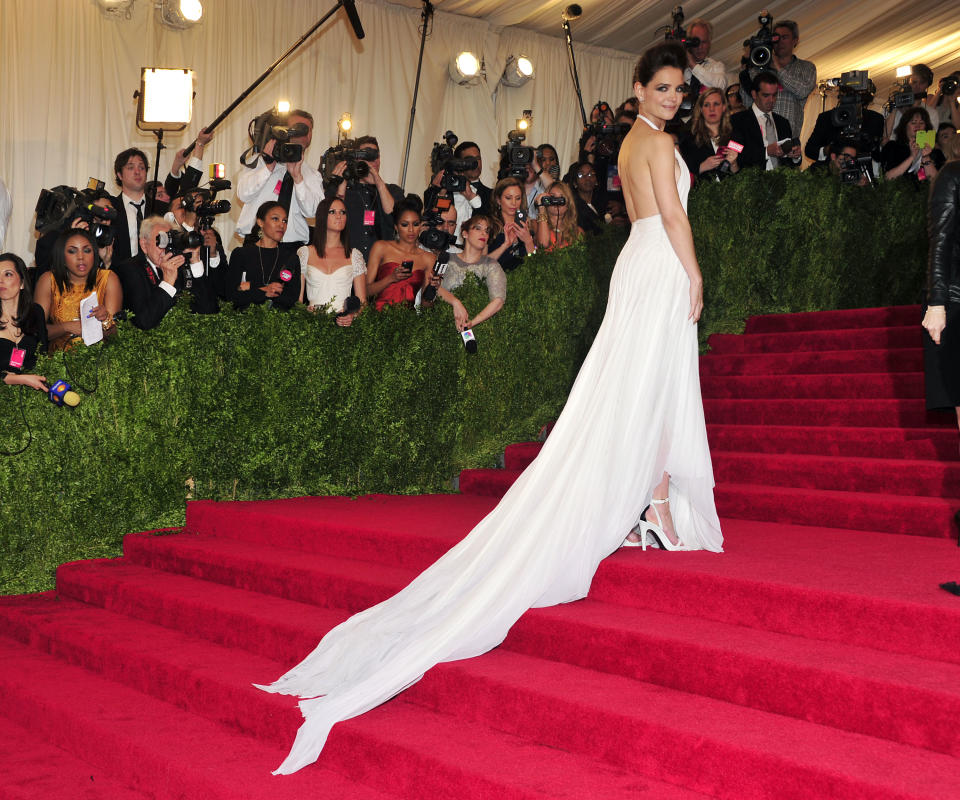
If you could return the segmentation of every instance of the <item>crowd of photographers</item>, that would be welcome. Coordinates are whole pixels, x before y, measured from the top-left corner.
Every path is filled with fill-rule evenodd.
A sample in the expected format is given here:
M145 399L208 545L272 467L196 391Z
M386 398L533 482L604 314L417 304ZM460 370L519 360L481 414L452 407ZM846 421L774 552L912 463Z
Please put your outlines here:
M37 205L35 267L30 270L16 254L0 253L0 374L5 382L45 388L42 377L29 375L37 349L95 341L115 331L115 320L126 314L142 330L156 327L185 291L196 313L217 313L223 300L239 309L261 304L285 311L300 302L312 311L332 313L338 325L348 327L367 306L449 304L467 349L477 349L472 328L496 314L506 302L507 276L536 251L563 247L612 225L629 225L616 167L620 143L638 118L639 104L632 96L615 109L597 102L580 139L577 156L565 170L553 145L528 146L520 124L500 149L496 185L482 183L483 159L479 146L448 131L431 152L432 177L422 196L408 195L382 178L379 143L372 135L344 141L326 151L315 169L305 157L314 132L309 111L265 112L250 123L251 146L241 159L245 167L234 188L220 173L203 185L203 152L212 135L201 130L190 154L179 151L164 182L148 182L149 160L135 147L119 153L112 168L119 192L112 196L98 180L81 191L62 185L42 192ZM798 139L807 98L817 87L816 67L794 55L800 39L797 23L760 16L761 29L746 42L738 79L709 54L714 31L707 20L695 19L684 29L681 11L666 34L686 44L688 93L677 117L667 125L695 181L724 180L744 170L799 166L804 153L815 170L849 183L866 184L881 176L929 184L952 152L960 121L960 73L945 76L931 94L934 74L922 63L888 98L885 117L869 108L877 91L865 72L850 72L820 87L839 93L836 107L819 115L803 151ZM236 227L237 243L228 252L213 223L232 206L218 194L233 189L241 207ZM486 284L490 300L483 308L467 309L454 293L470 273Z

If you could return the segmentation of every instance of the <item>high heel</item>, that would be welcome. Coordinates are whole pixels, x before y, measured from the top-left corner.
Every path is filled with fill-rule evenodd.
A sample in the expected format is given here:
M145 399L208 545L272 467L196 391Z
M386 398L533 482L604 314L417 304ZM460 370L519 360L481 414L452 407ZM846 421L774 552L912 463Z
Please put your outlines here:
M635 547L642 546L645 550L645 535L637 524L629 533L633 533L639 536L638 541L633 541L628 538L624 539L620 547Z
M652 497L651 502L643 511L637 527L641 535L642 550L646 550L648 532L661 549L669 551L683 551L687 549L678 538L678 544L673 544L662 529L663 524L661 516L655 506L669 503L669 498L657 499ZM657 516L658 526L646 519L647 511L652 509Z

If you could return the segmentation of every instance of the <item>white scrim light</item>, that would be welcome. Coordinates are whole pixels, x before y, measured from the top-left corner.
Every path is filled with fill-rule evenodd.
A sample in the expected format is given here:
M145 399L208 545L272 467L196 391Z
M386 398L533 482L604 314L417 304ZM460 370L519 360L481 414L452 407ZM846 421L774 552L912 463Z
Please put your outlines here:
M139 96L137 124L142 130L180 130L188 125L192 117L194 71L182 69L142 68L141 85Z
M177 30L184 30L195 25L201 20L203 13L202 3L198 0L161 0L155 4L161 22L168 27Z
M476 56L472 53L468 51L464 51L459 54L456 59L457 68L463 77L469 78L476 76L479 71L479 62Z
M528 78L533 76L534 70L532 61L528 57L521 55L517 60L517 69L520 74Z
M519 118L516 122L516 126L517 130L524 131L528 130L529 126L529 121L524 118Z
M277 109L278 113L283 114L289 113L291 107L289 100L280 100L277 104Z
M909 77L912 73L912 66L909 65L905 66L901 66L896 69L896 76L899 80L899 78Z

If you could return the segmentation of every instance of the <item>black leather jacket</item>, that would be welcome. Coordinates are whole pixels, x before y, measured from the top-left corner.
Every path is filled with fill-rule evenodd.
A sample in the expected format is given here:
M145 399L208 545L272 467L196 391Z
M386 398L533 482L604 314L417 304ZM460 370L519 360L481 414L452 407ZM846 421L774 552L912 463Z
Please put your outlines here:
M960 304L960 160L954 160L943 166L934 182L928 208L928 228L930 243L929 248L927 304L933 306L946 306L952 304Z

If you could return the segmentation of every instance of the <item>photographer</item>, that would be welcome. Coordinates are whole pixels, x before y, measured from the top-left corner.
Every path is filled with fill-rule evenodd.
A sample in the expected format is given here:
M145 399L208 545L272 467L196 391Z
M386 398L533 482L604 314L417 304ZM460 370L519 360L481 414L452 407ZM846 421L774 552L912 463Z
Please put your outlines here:
M265 202L279 202L287 211L290 219L280 246L295 255L296 249L309 241L307 215L312 214L324 195L322 178L319 172L303 160L283 164L273 158L273 154L278 145L277 139L271 135L259 156L257 166L252 169L245 169L236 183L237 198L244 204L237 223L237 233L244 238L244 245L254 243L249 238L257 219L258 210ZM285 144L302 146L304 154L312 139L313 117L307 112L299 109L290 111L286 119L287 126L305 125L307 131L306 135L290 137Z
M505 272L493 258L485 254L491 230L495 223L488 215L477 213L462 228L464 249L462 253L450 256L442 280L438 288L437 296L453 307L456 327L460 331L474 327L495 315L504 305L507 292L507 278ZM451 293L461 287L469 273L488 286L489 303L472 317L459 299ZM436 283L438 279L432 277L432 282Z
M199 231L201 220L198 219L197 209L203 207L208 198L203 192L193 188L185 191L172 199L169 210L164 216L174 229L178 228L188 233L198 230L209 253L208 276L215 294L222 299L227 299L226 290L226 275L228 263L227 256L219 232L205 225Z
M928 89L932 85L934 78L933 72L925 63L912 66L909 81L909 91L913 93L914 100L912 104L905 109L896 108L889 111L885 123L883 143L885 145L892 139L901 122L905 112L912 109L922 108L926 111L928 119L935 129L939 124L940 120L937 95L928 93Z
M199 258L196 248L176 252L174 248L161 246L157 239L160 234L170 235L175 229L161 215L151 215L141 222L139 254L118 266L117 271L123 286L124 307L134 314L132 321L135 326L143 330L149 330L159 325L165 315L175 304L177 295L184 290L190 291L193 297L192 310L196 313L216 313L218 309L215 292L202 273L202 265L197 269Z
M507 177L498 181L493 193L494 224L501 229L488 243L490 257L497 260L505 272L509 272L521 265L526 256L535 252L536 247L529 223L526 199L520 179L513 177Z
M883 138L884 122L882 115L868 107L873 102L873 94L869 92L849 92L841 86L839 91L840 101L837 108L824 111L817 116L815 127L804 148L804 155L816 162L826 162L828 152L836 152L836 145L843 140L849 139L854 136L870 149L877 149L876 156L879 161L879 143ZM836 121L836 113L845 100L853 100L854 94L859 105L857 112L860 122L849 126L838 125Z
M114 237L113 248L113 258L117 264L123 263L139 253L139 225L149 213L145 192L149 163L146 155L138 148L130 148L118 154L114 162L116 184L121 187L121 193L110 198L117 213L113 226Z
M475 213L489 207L490 197L490 189L479 181L482 164L479 147L472 141L458 143L451 151L448 147L457 140L449 130L445 136L447 143L447 149L436 143L431 158L433 167L439 167L443 164L437 158L445 158L448 153L457 166L472 165L470 169L458 169L448 177L446 168L435 169L430 184L424 192L424 207L428 209L436 205L438 197L445 196L450 197L457 213L457 217L454 235L459 235L460 227ZM444 184L451 185L455 180L463 185L462 191L444 188Z
M913 107L905 110L892 138L881 150L881 162L885 179L894 179L907 176L919 182L932 180L944 163L942 154L928 144L920 145L917 140L917 135L922 132L932 132L933 128L926 109L922 107Z
M0 258L0 378L6 385L22 385L45 392L47 388L45 376L29 374L36 364L36 353L46 351L48 342L43 309L33 301L25 264L20 257L12 253L1 253Z
M75 212L63 226L43 234L37 240L34 259L36 266L34 282L51 267L53 256L53 250L57 237L63 230L70 229L91 230L91 221L94 225L93 231L96 236L101 264L106 270L113 267L114 241L113 220L106 215L113 214L114 220L119 216L114 209L113 198L103 189L85 191L81 193L83 201L106 211L102 217L95 211L90 212L77 208Z
M696 47L686 47L688 65L684 72L684 79L690 88L691 99L695 102L702 92L709 88L714 87L723 90L727 84L725 64L709 56L712 42L713 25L703 18L697 18L688 23L687 34L690 39L697 38L699 42Z
M680 152L691 173L699 179L709 179L718 180L722 177L721 166L725 162L729 165L725 170L727 174L739 172L738 152L727 147L731 139L732 129L730 114L724 101L724 91L718 88L706 89L696 100L691 119L690 131L682 134L679 147Z
M227 279L227 295L237 309L242 310L253 304L266 304L283 310L289 310L297 301L300 294L301 280L300 259L296 252L282 246L288 226L288 216L286 208L278 201L266 201L258 208L255 214L256 222L250 237L254 242L234 249L231 254Z
M546 193L537 198L536 207L538 212L536 228L537 248L549 251L570 245L585 232L577 224L577 212L572 190L564 182L558 181L553 183Z
M102 325L105 331L114 326L114 315L120 311L125 296L117 274L102 267L95 238L91 232L81 229L69 229L60 232L54 244L51 270L38 280L35 293L36 303L42 307L47 326L47 333L53 349L59 349L81 341L82 326L80 316L80 302L95 291L98 304L91 313Z
M797 167L802 159L798 141L794 139L790 123L787 119L774 111L778 96L778 78L770 72L759 72L754 79L752 93L753 105L731 117L732 139L743 145L743 150L739 156L740 168L757 167L770 171L780 166Z
M861 186L869 185L870 179L860 164L862 154L858 147L858 140L851 138L840 138L831 143L827 148L827 158L816 162L809 167L809 171L814 174L830 175L844 182ZM869 156L865 158L867 165L866 169L871 170Z

